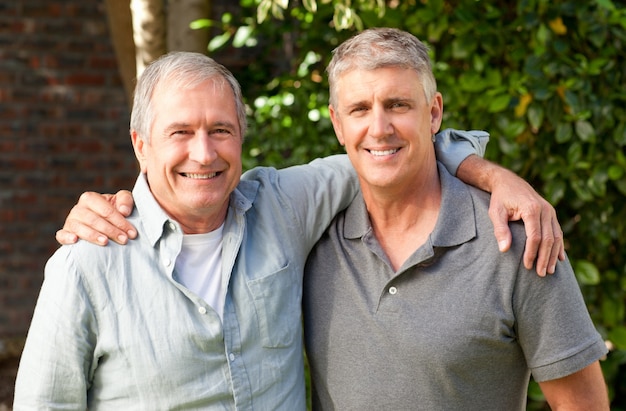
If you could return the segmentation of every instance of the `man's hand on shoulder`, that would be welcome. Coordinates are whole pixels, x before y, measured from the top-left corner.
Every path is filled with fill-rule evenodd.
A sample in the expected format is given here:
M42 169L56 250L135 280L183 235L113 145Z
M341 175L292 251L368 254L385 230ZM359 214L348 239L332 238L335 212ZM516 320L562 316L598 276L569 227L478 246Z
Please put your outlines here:
M538 275L543 276L554 273L557 260L565 260L563 234L554 209L549 202L543 198L524 180L512 172L498 165L483 159L475 155L470 155L460 165L457 171L457 175L462 181L492 193L489 214L494 226L494 233L498 242L500 251L504 252L508 251L511 245L511 233L508 225L509 221L523 220L527 237L523 259L526 269L532 269L534 265Z
M63 245L73 244L80 238L95 244L106 245L110 239L120 244L124 244L130 239L134 239L137 235L135 228L124 218L131 214L134 202L131 193L126 190L120 190L116 195L91 192L86 192L81 195L78 202L71 210L62 229L56 232L56 240Z

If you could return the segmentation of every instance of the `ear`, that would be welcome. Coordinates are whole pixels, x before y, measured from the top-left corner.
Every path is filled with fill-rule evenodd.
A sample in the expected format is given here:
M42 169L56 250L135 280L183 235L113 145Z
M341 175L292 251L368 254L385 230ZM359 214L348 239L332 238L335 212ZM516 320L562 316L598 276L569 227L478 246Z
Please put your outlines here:
M136 157L139 163L142 174L147 172L147 154L146 152L148 144L144 140L144 139L139 136L136 130L131 130L130 134L133 147Z
M439 130L441 126L442 122L443 110L443 101L441 93L437 92L433 98L431 105L431 134L436 134Z
M341 125L341 124L339 120L338 115L332 105L328 106L331 121L337 138L341 146L345 146L345 143L342 132Z

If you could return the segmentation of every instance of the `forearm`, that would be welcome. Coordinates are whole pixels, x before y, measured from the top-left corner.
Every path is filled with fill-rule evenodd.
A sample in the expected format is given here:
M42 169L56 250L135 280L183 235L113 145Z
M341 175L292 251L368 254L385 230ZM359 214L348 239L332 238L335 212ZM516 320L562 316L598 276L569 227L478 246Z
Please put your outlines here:
M503 177L513 178L517 177L514 173L496 164L482 158L476 155L471 155L461 162L457 170L457 177L466 183L491 193L499 180ZM522 180L517 178L517 180Z
M569 376L560 379L538 383L542 390L552 410L557 411L609 411L609 403L607 390L599 363L595 362L582 370Z

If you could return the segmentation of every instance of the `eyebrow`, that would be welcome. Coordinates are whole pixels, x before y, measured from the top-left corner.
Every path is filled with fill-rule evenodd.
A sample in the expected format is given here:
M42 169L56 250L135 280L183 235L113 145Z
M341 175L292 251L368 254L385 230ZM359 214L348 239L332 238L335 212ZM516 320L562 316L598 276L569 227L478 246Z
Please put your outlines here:
M182 129L190 128L192 126L191 123L183 122L175 122L168 125L164 130L167 134L168 133L175 130ZM215 121L209 125L209 128L221 127L228 128L237 129L237 125L231 122L227 121Z
M386 106L396 103L401 102L412 102L415 100L411 97L391 97L383 100L383 105ZM361 100L356 102L348 104L344 107L349 110L356 107L367 107L371 106L370 100Z

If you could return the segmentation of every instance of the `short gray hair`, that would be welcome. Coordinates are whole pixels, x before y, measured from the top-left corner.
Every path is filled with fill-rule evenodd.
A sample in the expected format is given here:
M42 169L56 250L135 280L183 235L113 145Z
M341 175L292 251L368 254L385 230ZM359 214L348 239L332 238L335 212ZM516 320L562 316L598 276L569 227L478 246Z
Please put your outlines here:
M159 84L165 81L172 81L171 87L184 88L193 87L209 79L222 79L222 84L227 84L233 92L235 101L240 132L242 139L245 134L247 127L246 109L244 104L240 85L231 72L222 65L209 57L199 53L177 51L165 54L150 64L140 76L135 89L133 105L130 122L130 128L138 133L141 138L148 142L150 141L150 132L154 119L154 115L152 103L152 97Z
M420 78L426 98L429 102L433 98L437 90L436 80L432 71L431 61L428 52L428 47L410 33L392 28L372 28L364 31L343 42L333 52L333 56L327 68L330 92L330 104L335 106L337 102L336 88L339 77L347 72L355 69L366 70L373 70L388 67L397 67L415 70Z

